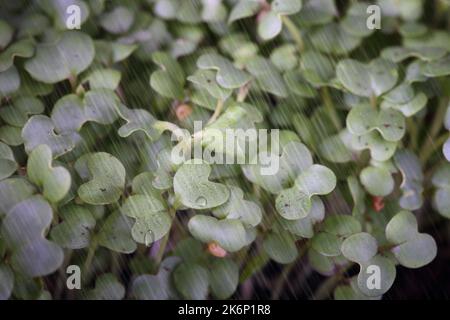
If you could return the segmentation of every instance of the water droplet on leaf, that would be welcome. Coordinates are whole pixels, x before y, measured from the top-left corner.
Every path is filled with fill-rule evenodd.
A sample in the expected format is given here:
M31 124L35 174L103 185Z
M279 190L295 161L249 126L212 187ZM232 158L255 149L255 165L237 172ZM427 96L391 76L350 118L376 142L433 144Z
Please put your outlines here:
M196 199L196 204L201 207L205 207L207 205L207 201L205 197L201 196Z
M148 246L154 242L154 233L150 230L148 230L145 234L144 239L145 245Z

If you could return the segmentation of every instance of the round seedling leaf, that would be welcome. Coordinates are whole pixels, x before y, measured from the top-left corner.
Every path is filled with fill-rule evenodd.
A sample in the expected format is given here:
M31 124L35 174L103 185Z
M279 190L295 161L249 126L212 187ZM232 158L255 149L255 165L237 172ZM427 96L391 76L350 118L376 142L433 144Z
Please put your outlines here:
M213 217L202 215L195 215L189 220L188 227L191 234L197 239L205 243L209 243L214 242L224 249L229 252L235 252L247 245L247 233L241 221L234 219L229 219L219 220Z
M46 83L55 83L76 76L88 68L94 59L95 51L92 39L87 35L78 31L68 31L63 33L59 39L53 43L47 43L38 45L36 49L36 53L34 57L28 60L25 64L25 68L32 77L37 80Z
M370 234L365 232L360 232L362 233L357 233L350 236L344 240L341 247L341 251L344 256L351 261L359 263L365 263L371 259L375 256L377 252L378 246L376 239Z
M203 267L197 264L191 263L180 263L176 268L173 274L173 278L174 284L177 290L185 299L200 300L205 299L208 293L209 281L209 271Z
M121 208L121 212L126 215L135 219L135 223L132 229L132 234L133 238L136 242L143 243L147 246L160 239L169 232L171 226L172 220L167 210L162 201L162 198L158 198L149 194L138 194L129 197Z
M75 168L83 180L90 180L82 185L78 188L78 193L81 199L87 203L96 205L114 203L119 199L123 191L125 183L125 168L119 160L110 154L102 152L93 153L85 154L76 161Z
M211 167L204 162L195 164L195 160L190 160L192 161L185 162L177 171L174 177L173 185L175 194L180 200L182 204L190 208L197 209L207 209L219 206L227 201L230 193L228 188L222 184L209 181L208 178L211 172Z
M40 145L31 152L28 159L27 167L28 171L27 171L30 181L42 189L44 197L54 204L62 200L67 194L71 186L71 176L69 172L66 168L59 166L52 167L52 150L46 145Z
M268 254L270 258L279 263L283 264L287 264L292 262L298 257L298 252L295 243L294 238L287 233L280 234L278 233L270 233L264 240L263 245L264 251Z
M374 60L367 65L355 60L345 59L339 62L336 69L336 75L345 88L354 94L365 97L379 96L393 88L397 81L398 75L397 69L395 64L389 61L382 59L378 59Z
M378 196L387 196L393 191L394 187L394 181L390 173L386 168L370 166L363 169L360 174L360 180L362 184L365 188L371 195Z
M229 259L215 259L212 263L210 267L211 272L210 275L210 285L211 291L214 296L219 299L227 299L231 297L236 290L239 282L239 267L233 260Z
M42 276L50 274L57 270L62 264L64 256L63 250L55 243L44 238L45 230L50 226L53 216L52 207L41 197L37 196L26 199L14 206L8 213L4 219L1 229L1 234L5 241L7 247L12 251L11 260L11 267L16 271L26 276L33 277ZM22 230L27 230L26 234Z

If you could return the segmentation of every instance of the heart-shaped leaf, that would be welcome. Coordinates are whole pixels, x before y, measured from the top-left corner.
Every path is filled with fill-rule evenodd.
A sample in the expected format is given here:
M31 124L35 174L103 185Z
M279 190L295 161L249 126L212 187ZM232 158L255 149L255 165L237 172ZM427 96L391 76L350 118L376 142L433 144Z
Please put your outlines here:
M40 145L31 152L28 159L27 167L28 171L27 171L30 181L39 187L42 188L44 197L53 203L56 203L63 199L70 189L71 183L71 176L68 170L61 166L53 167L52 164L52 152L49 146L45 145Z
M416 218L410 211L401 211L394 216L389 222L386 227L386 239L396 246L391 250L401 265L411 268L419 268L431 262L435 258L437 251L436 241L429 235L418 232L418 227Z
M4 71L11 67L14 63L15 57L30 58L34 53L34 45L33 41L27 39L23 39L16 42L12 44L6 49L0 53L0 72Z
M360 232L362 233L357 233L350 236L344 240L341 246L341 251L344 256L351 261L356 262L361 264L367 262L371 259L376 255L378 249L378 245L376 240L371 234L364 232Z
M51 238L57 243L64 248L75 249L80 249L88 247L91 241L93 230L96 224L96 220L90 211L86 207L71 204L66 206L65 206L59 210L59 215L62 220L62 222L51 229Z
M6 245L12 252L11 261L11 265L14 270L29 277L36 277L51 274L59 268L63 261L64 254L61 248L53 242L51 242L44 238L44 232L50 225L53 217L52 208L43 198L36 196L23 201L14 206L8 213L4 219L1 229L2 236L5 240ZM26 234L21 231L27 230Z
M238 187L233 186L229 186L230 192L230 196L227 202L220 206L213 209L213 213L217 218L221 218L236 219L241 220L245 225L255 227L261 222L262 216L262 212L260 207L255 202L246 200L244 198L244 192Z
M301 10L302 4L302 0L274 0L271 4L271 11L265 12L258 22L258 34L261 38L265 40L269 40L277 36L281 32L282 28L282 16L295 14Z
M112 90L106 89L98 89L87 92L83 100L74 94L67 95L57 101L52 111L51 118L58 132L66 133L80 130L84 123L88 121L93 121L104 125L111 124L118 118L117 110L120 102L118 98Z
M323 220L325 216L325 208L323 203L319 197L312 197L312 203L311 208L309 214L304 218L299 219L295 220L291 220L283 219L280 224L287 230L293 234L300 236L304 238L312 238L314 234L314 226Z
M161 135L167 128L167 122L161 121L156 120L149 112L143 109L129 109L122 105L120 105L118 109L120 117L127 122L119 128L118 133L121 137L127 137L134 133L134 132L141 131L145 133L147 137L153 141L157 140Z
M347 117L347 127L350 132L358 136L364 135L373 130L377 130L386 141L398 141L405 135L405 121L404 117L401 113L391 109L377 111L369 105L363 104L352 108Z
M68 31L63 33L61 37L56 42L37 45L35 56L25 63L25 68L33 78L45 83L54 83L76 76L89 67L93 60L95 54L94 45L92 39L84 33L76 31Z
M360 223L355 217L348 215L334 215L327 217L323 224L323 231L330 233L339 237L346 237L361 232L362 228Z
M206 162L195 163L195 160L189 160L182 165L177 171L174 177L173 185L175 194L180 200L182 204L190 208L197 209L206 209L216 207L224 203L228 200L230 193L229 189L224 185L209 181L208 178L211 172L211 168Z
M203 54L197 61L198 68L206 70L213 70L217 71L216 76L216 80L219 85L226 89L233 89L238 88L244 85L252 79L246 72L236 68L229 60L217 54Z
M228 299L236 291L239 281L239 267L233 260L229 259L215 259L210 266L211 270L209 279L211 291L214 296L219 299Z
M281 156L277 153L273 152L263 151L259 152L259 159L268 159L267 163L272 164L277 161L275 157L279 158L279 170L274 173L276 174L265 174L264 168L266 167L261 164L253 165L247 165L243 166L244 173L249 180L257 184L272 193L278 193L293 183L300 173L312 166L313 162L311 154L307 147L304 144L297 141L290 141L283 147Z
M314 47L324 53L339 55L343 55L347 54L353 50L360 45L361 41L361 37L357 37L350 34L339 24L335 23L330 23L323 26L319 27L314 30L308 35Z
M271 61L260 56L256 56L249 60L246 66L247 71L254 77L255 77L258 87L262 90L280 97L287 97L288 93L283 79L276 68L271 62Z
M227 251L232 252L238 251L247 244L246 231L241 221L234 219L229 219L219 220L213 217L202 215L196 215L189 220L188 227L191 234L197 239L205 243L214 242Z
M398 75L397 68L395 64L389 61L382 59L377 59L372 61L368 64L364 64L358 61L349 59L344 59L339 62L336 69L337 78L338 78L345 88L354 94L365 97L379 96L393 88L397 81Z
M373 131L361 136L353 136L351 144L354 149L359 150L369 149L370 151L371 158L376 161L385 161L391 158L394 154L397 147L397 142L386 141L377 131Z
M150 78L150 84L152 88L160 94L165 97L177 99L182 99L184 94L183 90L185 79L183 70L176 60L166 53L162 52L155 52L152 56L153 62L157 64L161 69L153 72Z
M39 114L44 111L44 106L42 102L38 99L34 97L19 97L12 99L11 104L3 106L0 110L0 116L4 121L10 125L18 127L23 127L27 121L29 115Z
M189 81L193 83L198 87L205 90L213 97L220 100L224 101L231 95L232 91L231 89L227 89L220 86L216 80L216 73L211 70L196 70L196 72L192 75L187 78ZM201 94L202 97L205 94Z
M419 92L414 98L404 103L400 103L388 101L385 100L381 105L382 109L387 109L392 108L402 112L405 117L409 117L416 114L423 109L426 105L428 101L427 96L423 92Z
M378 196L387 196L393 191L394 187L394 181L390 172L386 168L382 167L368 166L361 171L360 176L360 180L362 184L371 195Z
M78 194L82 200L88 203L96 205L114 203L119 199L123 191L125 183L125 169L120 161L110 154L103 152L98 152L96 153L89 153L84 155L77 160L75 164L75 169L83 180L89 180L89 181L81 185L78 190Z
M35 115L29 119L23 128L22 132L22 136L25 146L25 150L29 153L38 146L42 144L48 145L50 148L54 157L58 157L72 150L75 146L75 144L79 137L76 133L59 134L55 133L55 125L51 119L43 115Z
M132 229L132 236L135 241L141 243L148 245L162 238L170 229L172 220L161 198L148 194L137 194L128 198L121 208L121 212L126 215L135 219L135 223Z
M141 275L133 280L131 292L134 297L140 300L166 300L170 298L175 298L176 294L173 289L170 277L174 268L180 263L180 258L176 256L170 256L162 261L158 273L155 275Z
M336 187L336 177L330 169L320 165L313 165L299 175L295 181L295 186L289 189L286 189L280 192L276 200L276 206L277 210L285 219L294 220L303 218L307 216L312 206L311 197L315 195L324 195L329 193Z
M84 77L81 83L84 84L88 84L90 89L108 89L113 90L117 89L121 79L122 74L119 70L104 68L106 69L98 69L94 70Z
M179 264L174 271L173 275L174 283L176 288L183 298L187 299L198 300L202 300L206 298L208 292L209 282L209 271L203 267L199 265L194 263L189 262Z
M123 215L119 212L115 212L109 215L101 227L99 232L96 237L100 245L109 249L116 252L124 253L128 254L133 252L136 250L137 246L131 235L131 227L132 223L131 219Z
M296 247L294 238L287 233L278 234L280 233L270 233L264 240L263 245L264 250L268 254L270 258L279 263L283 264L287 264L292 262L298 257L298 252Z

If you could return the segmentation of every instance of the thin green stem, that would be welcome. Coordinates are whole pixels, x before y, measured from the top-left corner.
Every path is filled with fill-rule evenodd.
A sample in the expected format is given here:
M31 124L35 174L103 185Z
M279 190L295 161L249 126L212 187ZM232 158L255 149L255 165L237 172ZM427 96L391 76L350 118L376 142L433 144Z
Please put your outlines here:
M213 114L209 120L208 120L207 124L210 124L217 120L217 119L221 113L223 109L224 103L222 99L218 99L216 107Z
M244 85L245 86L240 87L237 96L237 102L243 102L246 98L249 92L251 82L249 82Z
M303 38L300 31L292 20L287 16L283 16L282 19L283 24L285 25L291 35L297 46L300 53L304 52L304 43Z
M429 133L429 138L432 142L435 137L436 137L440 130L443 126L443 121L445 113L446 113L447 107L449 103L449 98L445 98L441 100L437 110L436 111Z
M158 269L161 262L164 256L164 255L167 245L169 242L171 230L170 229L167 233L161 240L159 248L155 258L155 263L156 269ZM171 223L173 226L173 223L176 218L176 212L173 208L169 208L169 213L172 219L172 223Z
M305 243L301 248L295 261L285 266L282 271L274 286L274 287L271 300L278 300L282 293L287 281L289 280L289 276L292 271L297 265L299 262L304 256L307 251L308 247L308 243Z
M88 251L86 259L83 266L83 274L87 274L88 273L90 268L93 261L94 256L98 246L98 240L94 237L93 237L90 245Z
M329 91L328 87L322 87L321 89L321 93L324 104L324 105L333 124L338 131L342 130L342 126L338 115L332 99Z
M377 97L375 95L371 95L370 98L370 104L375 110L377 107Z
M330 297L332 292L343 278L344 277L346 272L353 266L353 263L348 263L348 264L342 267L336 274L329 278L324 282L321 285L315 292L313 296L314 301L315 300L322 300L326 299Z
M445 142L450 138L450 133L448 132L443 134L437 138L432 140L431 142L424 146L420 155L420 160L423 166L424 165L425 165L429 159L433 154L436 150L440 149Z

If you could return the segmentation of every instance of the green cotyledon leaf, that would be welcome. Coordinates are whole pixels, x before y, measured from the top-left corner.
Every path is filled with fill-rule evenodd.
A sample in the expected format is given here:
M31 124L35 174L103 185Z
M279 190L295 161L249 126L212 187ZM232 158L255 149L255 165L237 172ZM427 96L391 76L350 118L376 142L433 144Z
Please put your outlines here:
M382 59L377 59L372 61L368 64L364 64L358 61L349 59L344 59L339 62L336 69L337 77L346 89L355 94L364 97L379 96L393 88L397 81L398 77L398 73L396 65L392 62Z
M299 175L295 181L295 186L289 189L282 190L276 198L276 208L283 218L291 220L300 219L307 216L311 209L312 203L311 198L315 195L324 195L329 193L336 187L336 177L330 169L320 165L313 165Z
M46 83L55 83L77 75L88 68L94 59L95 51L93 41L87 34L77 31L67 31L62 34L60 38L51 43L44 43L37 46L35 56L25 63L25 68L32 77L37 80Z
M197 239L205 243L214 242L227 251L232 252L238 251L246 245L247 245L246 232L242 222L236 219L225 219L219 220L213 217L204 215L196 215L189 220L188 227L191 234Z
M251 76L246 72L236 68L229 60L217 54L203 54L197 61L197 66L201 69L212 70L216 70L216 80L219 85L226 89L233 89L238 88L242 86L251 80Z
M143 243L147 246L161 238L169 232L172 223L172 219L164 201L157 190L151 185L151 179L146 173L142 173L134 178L133 183L133 195L127 198L120 210L125 215L135 219L135 223L132 229L132 237L136 242ZM147 180L145 185L143 179Z
M53 216L52 208L41 196L34 196L19 203L10 209L3 221L1 229L1 234L8 248L12 251L11 262L11 267L17 272L26 276L33 277L42 276L50 274L57 270L62 264L64 255L63 250L55 243L48 240L44 237L46 229L50 226Z
M175 174L173 183L175 195L179 198L182 204L188 207L196 209L206 209L216 207L224 203L228 200L230 192L228 188L224 185L219 183L209 181L208 178L211 172L210 166L206 163L202 161L198 164L194 158L194 160L190 160L181 165Z
M119 199L122 194L125 184L125 168L119 160L110 154L103 152L99 152L95 153L89 153L84 155L77 160L75 164L75 168L81 178L85 181L87 181L78 188L78 194L82 200L90 204L98 205L101 204L107 204L115 202Z
M365 134L373 130L377 130L386 141L398 141L402 138L406 131L405 118L400 112L390 109L383 109L379 111L376 110L368 104L359 105L352 108L347 117L347 129L353 134L360 136Z
M42 188L44 197L53 203L55 203L63 199L70 189L71 183L71 176L69 172L66 168L59 166L52 166L52 150L46 145L40 145L31 152L29 156L27 166L29 180L39 187Z
M389 222L386 227L386 239L395 246L391 250L401 265L410 268L419 268L431 262L435 258L437 251L437 246L435 240L429 234L419 233L416 217L411 212L407 211L399 211Z

